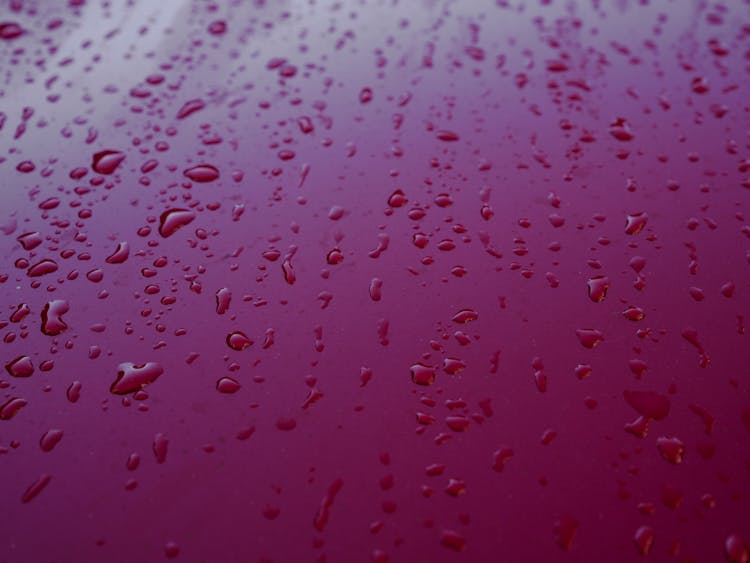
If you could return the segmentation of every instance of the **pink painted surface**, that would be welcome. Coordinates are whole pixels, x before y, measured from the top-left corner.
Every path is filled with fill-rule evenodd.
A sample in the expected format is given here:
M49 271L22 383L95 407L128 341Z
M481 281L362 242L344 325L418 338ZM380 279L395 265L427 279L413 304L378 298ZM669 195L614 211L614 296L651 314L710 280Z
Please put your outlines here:
M0 361L0 563L176 561L203 562L469 562L614 561L747 562L750 537L750 207L750 6L747 2L507 0L131 2L3 0L0 4Z

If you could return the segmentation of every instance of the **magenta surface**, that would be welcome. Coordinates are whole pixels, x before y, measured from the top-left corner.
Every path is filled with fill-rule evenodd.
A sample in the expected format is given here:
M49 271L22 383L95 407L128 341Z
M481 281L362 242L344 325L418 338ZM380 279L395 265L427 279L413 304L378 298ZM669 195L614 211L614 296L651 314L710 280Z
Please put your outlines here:
M747 563L750 559L750 118L750 4L747 0L705 1L420 0L66 1L1 0L0 5L0 493L0 563L177 561L196 562L603 562L658 561Z

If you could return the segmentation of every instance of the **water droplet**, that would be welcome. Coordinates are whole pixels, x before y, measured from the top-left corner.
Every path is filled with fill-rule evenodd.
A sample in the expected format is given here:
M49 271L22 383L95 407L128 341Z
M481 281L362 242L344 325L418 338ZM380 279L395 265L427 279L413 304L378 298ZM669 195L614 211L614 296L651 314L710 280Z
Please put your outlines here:
M577 519L569 515L562 515L555 523L555 528L557 543L560 548L566 551L570 551L572 549L576 533L579 526L579 523Z
M508 460L513 457L514 453L511 448L506 446L502 446L497 450L493 453L493 461L492 468L497 472L501 472L503 471Z
M31 358L27 356L20 356L9 362L5 367L9 374L14 377L30 377L34 372L34 367Z
M23 494L21 500L24 504L30 502L47 486L51 479L51 476L47 474L43 474L28 487Z
M376 302L380 301L382 297L382 287L383 283L381 279L377 278L373 278L370 283L369 292L371 299Z
M42 244L42 239L41 235L37 232L29 232L18 236L16 239L24 250L30 251Z
M0 25L0 40L10 41L19 38L27 32L21 27L21 25L15 22L2 22Z
M226 340L227 345L232 349L237 351L241 351L251 346L255 342L244 333L240 331L235 331L227 335Z
M48 259L44 259L29 267L27 271L27 276L32 277L39 277L47 274L52 273L58 270L58 264L54 260Z
M105 261L110 264L120 264L126 261L129 256L129 246L127 242L123 241L117 244L117 246L113 253L107 257Z
M285 280L289 285L293 285L296 281L296 275L292 266L290 257L283 261L282 266L282 270Z
M736 534L730 534L725 541L725 551L728 563L746 563L750 562L750 550L742 537Z
M454 142L459 140L460 138L458 134L454 132L446 130L439 130L436 134L437 139L446 142Z
M653 529L649 526L644 525L638 528L634 536L634 542L639 553L644 556L648 555L653 545L655 535Z
M388 205L393 208L398 208L403 206L407 204L408 200L404 193L401 189L396 189L391 195L388 200Z
M41 449L45 452L49 452L62 440L63 436L63 431L58 429L50 429L42 435L40 441L40 445Z
M657 440L657 447L662 457L663 458L673 464L678 464L682 462L685 449L684 443L676 437L659 437Z
M631 141L634 137L629 124L624 118L618 118L609 126L609 132L611 136L620 141Z
M82 386L79 381L75 381L71 383L66 392L67 399L72 403L76 403L80 397L81 388Z
M671 404L669 400L666 396L651 391L625 390L623 394L626 402L641 415L656 420L662 420L669 415Z
M161 433L157 433L154 438L152 449L156 459L157 463L161 464L165 462L168 451L169 440Z
M463 309L458 312L452 317L452 321L459 324L465 324L474 321L478 318L478 313L471 309Z
M284 431L291 431L295 429L297 425L297 423L295 419L291 417L281 417L277 419L276 424L277 429Z
M632 306L623 311L623 316L627 319L631 321L641 321L646 317L645 312L641 308Z
M27 316L32 312L28 304L24 303L20 303L16 308L10 317L10 321L14 323L19 323Z
M159 233L162 237L166 238L171 236L181 228L192 222L196 216L193 211L185 209L171 209L162 213L160 217Z
M184 119L192 114L205 108L205 102L200 99L193 99L184 103L182 107L179 110L176 116L177 119Z
M165 556L169 559L174 559L179 555L180 551L179 545L172 541L168 541L164 547Z
M648 219L648 215L643 212L635 213L627 216L625 230L626 234L630 235L634 235L640 233L646 225Z
M326 258L326 262L330 265L336 265L341 263L344 259L344 255L339 248L335 248L328 252Z
M338 478L332 482L322 500L313 520L313 527L321 533L324 529L330 516L330 511L336 496L343 487L343 479Z
M223 377L218 380L216 384L216 388L220 393L229 394L233 394L237 392L241 387L240 383L234 379L229 377Z
M109 390L113 393L122 395L136 392L155 381L163 374L163 368L159 363L153 362L149 362L144 364L122 363L118 366L118 372L116 380L112 384Z
M592 349L594 348L604 340L604 336L599 330L593 329L579 329L575 331L580 342L585 348Z
M220 176L219 170L215 166L208 164L200 164L184 170L183 174L192 181L199 183L208 183L217 180Z
M222 288L216 291L216 313L221 315L227 312L231 303L232 295L231 291L227 288Z
M112 174L125 159L125 155L123 152L111 150L106 150L94 154L91 167L96 173L107 175Z
M68 327L64 320L62 319L62 315L68 312L70 308L68 302L64 300L54 300L49 302L45 305L41 314L42 320L41 330L45 335L52 336L58 335L65 331Z
M26 406L28 403L25 399L16 397L8 400L0 406L0 420L9 420L15 416L19 410Z
M588 280L588 293L591 300L596 303L602 302L605 298L610 285L610 281L608 277L599 275L593 277Z
M410 370L411 376L411 380L416 384L425 386L432 385L435 381L435 369L420 363L418 363L411 366Z

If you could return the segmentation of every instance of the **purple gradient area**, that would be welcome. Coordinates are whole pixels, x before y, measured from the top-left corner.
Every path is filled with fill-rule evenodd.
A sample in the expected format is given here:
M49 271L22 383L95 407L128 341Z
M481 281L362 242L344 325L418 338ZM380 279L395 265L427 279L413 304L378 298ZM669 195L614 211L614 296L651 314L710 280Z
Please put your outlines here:
M0 563L177 561L196 562L421 562L662 561L747 563L750 559L750 355L746 326L750 320L750 2L499 0L73 1L1 0L0 5L0 338L0 499Z

